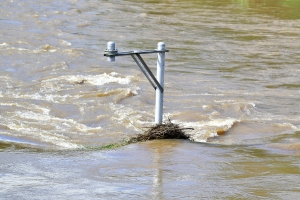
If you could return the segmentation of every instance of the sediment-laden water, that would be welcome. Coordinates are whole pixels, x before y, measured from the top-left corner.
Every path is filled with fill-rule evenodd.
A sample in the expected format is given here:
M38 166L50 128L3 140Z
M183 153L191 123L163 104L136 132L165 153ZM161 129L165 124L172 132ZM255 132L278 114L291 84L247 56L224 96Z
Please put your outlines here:
M300 119L299 115L300 85L300 1L267 0L167 1L76 0L60 1L5 1L1 3L0 24L0 159L1 195L5 199L42 199L70 197L76 199L112 198L167 199L185 198L194 199L232 199L241 198L292 199L299 196L299 186ZM130 56L117 57L115 62L107 62L103 55L107 41L115 41L117 49L121 51L156 49L157 43L163 41L169 51L166 55L164 106L164 119L195 129L187 131L191 134L192 141L171 140L140 143L106 151L89 150L120 141L144 131L142 127L154 124L155 91ZM156 54L142 56L155 74L156 68Z

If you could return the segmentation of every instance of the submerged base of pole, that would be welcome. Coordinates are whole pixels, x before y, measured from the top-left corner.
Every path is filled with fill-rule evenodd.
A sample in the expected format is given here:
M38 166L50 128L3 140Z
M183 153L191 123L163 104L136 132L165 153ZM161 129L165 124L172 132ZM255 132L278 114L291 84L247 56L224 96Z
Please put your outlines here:
M145 133L138 134L122 141L123 142L117 143L109 144L102 147L99 149L111 149L120 147L131 144L153 140L172 139L191 139L190 135L185 132L185 130L195 130L192 128L183 128L178 125L173 123L170 120L166 123L156 124L156 125L149 127L145 127L149 129L144 132Z
M134 136L129 140L131 144L132 143L147 141L152 140L171 139L188 139L191 137L182 130L187 129L191 129L189 128L182 128L177 124L175 124L170 122L168 123L164 123L156 124L155 126L149 127L149 128L145 133Z

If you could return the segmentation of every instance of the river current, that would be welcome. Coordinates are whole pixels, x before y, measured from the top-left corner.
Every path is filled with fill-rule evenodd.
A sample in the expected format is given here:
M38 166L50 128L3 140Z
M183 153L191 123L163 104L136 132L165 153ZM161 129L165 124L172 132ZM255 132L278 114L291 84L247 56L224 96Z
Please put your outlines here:
M38 1L2 0L0 17L0 160L0 184L0 196L4 199L65 199L69 197L75 199L133 199L258 199L294 199L300 196L299 178L300 168L299 158L300 152L300 41L300 2L296 0L190 0L186 1L130 0L44 0ZM92 150L107 144L114 143L144 131L143 127L152 125L154 121L155 91L130 56L116 57L116 62L107 62L103 54L108 41L115 41L118 51L146 50L157 49L157 42L165 42L167 50L165 65L164 120L170 120L184 127L190 127L191 141L175 140L156 141L134 144L111 150ZM156 54L141 55L156 75Z

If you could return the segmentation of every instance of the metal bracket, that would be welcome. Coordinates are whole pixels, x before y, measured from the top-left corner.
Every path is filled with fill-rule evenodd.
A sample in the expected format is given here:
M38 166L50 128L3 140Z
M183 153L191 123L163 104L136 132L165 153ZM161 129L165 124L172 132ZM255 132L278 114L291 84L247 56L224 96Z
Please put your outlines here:
M164 67L165 59L165 52L166 52L170 51L165 48L165 43L160 41L157 45L157 49L155 50L143 50L139 51L119 52L115 47L115 42L111 41L107 43L107 48L104 53L104 57L105 55L107 57L107 61L113 62L114 61L116 56L120 56L131 55L134 60L156 91L155 110L155 123L160 124L162 123L163 115L163 109L164 79L164 71L165 65ZM155 77L145 62L142 58L140 54L148 54L151 53L157 53L157 78L155 78Z
M136 54L141 54L158 53L169 52L169 50L165 49L167 50L146 50L134 51L122 52L118 52L118 50L117 49L111 50L106 49L104 52L104 56L108 57L109 56L122 56Z
M134 60L143 73L146 77L155 90L158 88L163 94L164 89L163 88L159 83L143 59L140 55L141 54L160 53L168 52L170 50L146 50L136 51L122 52L118 52L118 50L116 49L112 50L108 50L106 49L104 53L104 56L108 57L123 56L127 55L131 55Z

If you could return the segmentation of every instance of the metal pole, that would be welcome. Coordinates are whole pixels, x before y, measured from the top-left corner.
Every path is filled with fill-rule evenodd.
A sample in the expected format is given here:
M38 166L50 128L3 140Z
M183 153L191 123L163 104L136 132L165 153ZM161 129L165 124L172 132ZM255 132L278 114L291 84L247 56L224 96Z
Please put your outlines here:
M111 41L107 43L107 50L110 51L116 51L115 46L115 42ZM113 62L114 60L115 62L115 56L107 56L107 61Z
M131 55L144 74L156 91L156 95L155 116L155 123L157 124L161 124L163 119L163 104L164 82L164 78L165 56L165 52L166 52L170 51L165 48L165 43L163 42L159 42L158 44L158 48L155 50L129 51L131 52L118 52L118 51L115 47L115 42L111 41L107 43L107 48L104 53L104 56L106 56L108 61L112 62L115 61L115 56L120 56ZM157 77L154 76L140 55L141 54L148 54L150 53L158 53L157 64ZM135 58L135 54L136 55L138 59ZM139 60L142 64L141 66L139 62Z
M156 124L160 124L162 123L163 115L163 91L162 91L158 88L156 88L156 96L155 115L155 122ZM160 52L159 54L158 52L157 67L157 79L163 89L164 87L164 75L165 57L165 52ZM165 44L164 42L160 42L159 41L157 50L165 50Z

